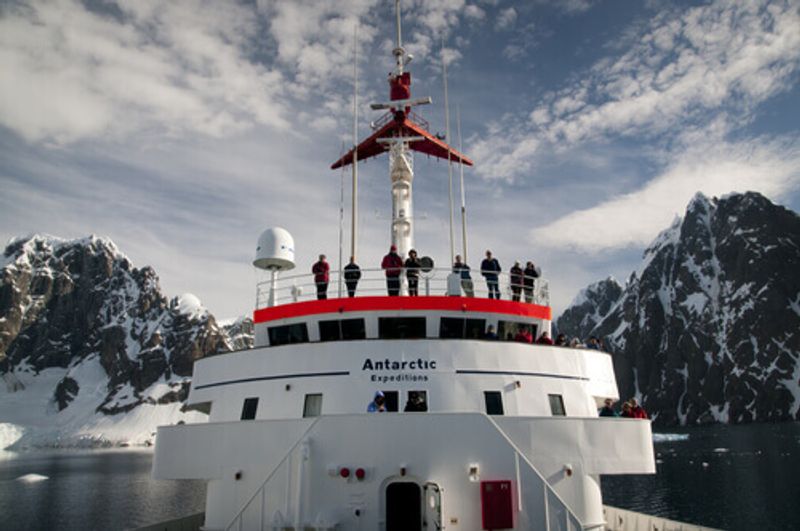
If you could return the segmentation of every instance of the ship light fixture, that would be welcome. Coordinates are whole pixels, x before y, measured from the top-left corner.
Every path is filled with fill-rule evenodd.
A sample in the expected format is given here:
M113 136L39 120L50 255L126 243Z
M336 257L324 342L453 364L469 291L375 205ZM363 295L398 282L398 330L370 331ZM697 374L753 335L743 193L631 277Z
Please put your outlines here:
M366 473L365 469L360 467L355 470L355 477L360 481L364 480Z
M569 463L564 465L564 472L567 477L571 477L573 472L573 468L571 464L570 465Z
M343 478L347 479L350 475L350 469L347 467L342 467L339 471L340 476Z
M479 465L474 463L468 465L468 473L470 482L478 482L480 478L479 471Z

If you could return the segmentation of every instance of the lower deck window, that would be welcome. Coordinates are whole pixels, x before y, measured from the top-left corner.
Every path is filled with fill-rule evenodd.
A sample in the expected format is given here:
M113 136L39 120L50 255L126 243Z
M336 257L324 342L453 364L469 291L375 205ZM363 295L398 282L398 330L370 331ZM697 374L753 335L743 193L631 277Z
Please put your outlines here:
M397 412L399 409L399 391L383 391L385 401L384 406L386 412Z
M322 394L306 394L305 397L303 415L304 418L311 417L316 417L321 415L322 407Z
M252 398L246 398L244 402L241 414L241 420L251 420L255 419L258 405L258 397Z
M504 412L502 399L502 395L500 391L485 391L484 393L486 413L488 415L504 415Z
M281 326L269 327L268 330L270 345L275 346L289 344L308 342L309 339L307 327L305 322Z
M426 391L420 390L418 391L409 391L407 401L404 407L404 412L428 412L427 395Z
M551 412L553 416L566 416L562 395L558 394L548 394Z
M426 337L426 319L423 317L406 317L402 318L390 317L381 317L379 320L379 338L384 339L418 339Z

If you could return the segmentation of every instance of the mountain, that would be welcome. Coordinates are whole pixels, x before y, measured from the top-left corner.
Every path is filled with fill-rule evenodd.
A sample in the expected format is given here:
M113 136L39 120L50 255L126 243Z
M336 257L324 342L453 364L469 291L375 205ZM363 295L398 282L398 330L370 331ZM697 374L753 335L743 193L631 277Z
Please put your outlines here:
M242 340L233 341L194 295L188 294L169 299L161 292L156 272L150 267L135 268L110 240L93 236L76 240L64 240L49 236L37 235L10 241L0 258L0 375L5 384L0 383L0 427L7 426L0 432L22 434L19 445L87 445L121 443L147 443L157 425L202 417L199 412L186 411L183 403L187 397L194 360L231 349Z
M659 425L800 420L800 216L754 192L710 199L698 193L687 207L685 214L659 235L644 252L643 261L616 297L607 280L589 287L557 321L558 331L583 338L593 335L601 337L612 355L621 397L637 396Z
M594 283L581 290L568 307L559 318L557 325L559 333L563 332L562 327L573 337L588 338L595 327L610 310L612 306L622 294L623 288L612 276L607 279Z

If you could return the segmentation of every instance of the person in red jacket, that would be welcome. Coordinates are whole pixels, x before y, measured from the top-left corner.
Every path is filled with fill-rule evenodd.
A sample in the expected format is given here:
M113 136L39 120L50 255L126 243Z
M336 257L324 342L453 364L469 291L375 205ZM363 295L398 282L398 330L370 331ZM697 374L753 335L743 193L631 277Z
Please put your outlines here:
M544 331L537 340L536 343L538 344L553 345L553 341L549 336L548 332Z
M398 296L400 291L400 278L403 268L404 263L402 258L398 255L396 245L392 244L390 248L390 252L383 258L381 265L385 272L387 283L388 296Z
M647 420L649 417L647 413L642 406L640 406L635 398L631 398L630 400L632 417L634 418Z
M514 338L514 341L526 343L532 343L533 339L532 335L530 331L527 327L521 327L518 331Z
M312 266L312 271L317 290L317 299L320 300L327 299L327 290L329 282L329 273L330 267L326 260L326 256L323 254L319 254L319 260Z

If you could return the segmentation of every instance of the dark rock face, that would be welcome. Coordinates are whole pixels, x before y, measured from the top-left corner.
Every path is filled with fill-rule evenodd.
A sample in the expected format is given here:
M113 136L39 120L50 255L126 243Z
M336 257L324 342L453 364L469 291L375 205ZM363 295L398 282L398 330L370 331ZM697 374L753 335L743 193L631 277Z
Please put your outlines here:
M612 354L621 397L638 395L660 425L793 420L800 419L800 226L800 216L753 192L709 199L699 193L688 206L685 216L661 234L644 253L644 263L630 278L617 300L588 332L579 323L591 323L595 316L583 317L578 308L570 308L557 323L560 331L583 337L590 333L601 337Z
M96 410L111 414L127 411L142 403L163 403L185 399L193 362L204 356L231 349L225 333L192 295L169 300L161 293L155 271L148 266L137 270L110 240L93 237L69 241L40 235L11 241L0 258L2 280L0 284L0 375L23 371L37 374L44 369L56 367L69 369L52 393L60 411L65 409L80 391L80 382L70 375L79 365L96 361L107 377L107 395ZM159 382L171 389L165 392Z
M557 321L557 328L560 333L566 329L571 337L588 338L595 327L610 310L622 294L623 287L613 278L609 278L592 284L580 292L568 309L564 311Z

